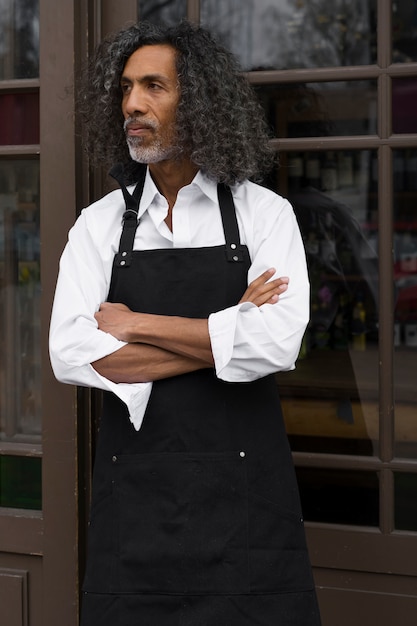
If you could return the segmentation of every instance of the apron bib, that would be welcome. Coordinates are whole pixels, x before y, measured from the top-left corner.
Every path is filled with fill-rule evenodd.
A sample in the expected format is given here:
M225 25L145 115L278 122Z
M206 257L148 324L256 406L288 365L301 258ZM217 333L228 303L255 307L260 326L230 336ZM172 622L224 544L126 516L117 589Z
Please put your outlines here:
M88 561L84 583L83 626L277 626L318 626L319 620L294 470L283 422L275 380L273 375L250 383L226 383L217 379L212 368L154 382L142 425L138 433L130 422L125 405L111 393L105 393L94 471ZM241 245L232 196L227 186L217 186L226 244L216 247L132 251L137 222L137 208L144 184L141 178L132 197L121 183L127 206L119 252L115 257L108 301L124 303L135 311L206 319L210 313L237 304L246 289L250 259L246 246Z

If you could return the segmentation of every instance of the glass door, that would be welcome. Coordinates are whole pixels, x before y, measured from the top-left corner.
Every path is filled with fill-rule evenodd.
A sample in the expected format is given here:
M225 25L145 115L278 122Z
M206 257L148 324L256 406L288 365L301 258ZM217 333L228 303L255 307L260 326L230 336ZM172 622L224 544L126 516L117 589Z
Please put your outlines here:
M274 136L273 143L279 153L280 165L264 183L291 200L304 238L311 283L311 317L295 371L277 375L289 439L293 448L324 624L366 624L371 620L388 626L397 621L411 626L417 606L417 593L410 591L416 576L417 520L415 505L417 480L416 385L417 346L416 279L417 234L415 209L417 170L417 122L414 93L417 85L417 23L414 3L404 0L296 0L292 1L210 0L156 3L138 0L138 18L169 23L186 14L209 28L235 53L262 101ZM400 581L407 598L400 599Z

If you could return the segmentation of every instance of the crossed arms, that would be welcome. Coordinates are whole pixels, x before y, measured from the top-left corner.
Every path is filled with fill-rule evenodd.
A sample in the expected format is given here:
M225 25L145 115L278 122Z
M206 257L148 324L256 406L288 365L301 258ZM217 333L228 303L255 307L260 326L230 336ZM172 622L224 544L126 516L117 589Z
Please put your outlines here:
M214 365L207 319L192 319L180 317L138 313L132 311L122 303L102 303L95 317L99 329L112 335L118 339L127 342L125 346L113 353L92 363L93 368L101 375L116 383L126 383L149 382L210 367ZM277 304L280 295L287 289L289 279L285 277L270 280L276 271L272 268L262 273L258 278L251 282L239 302L251 302L259 307L265 304Z

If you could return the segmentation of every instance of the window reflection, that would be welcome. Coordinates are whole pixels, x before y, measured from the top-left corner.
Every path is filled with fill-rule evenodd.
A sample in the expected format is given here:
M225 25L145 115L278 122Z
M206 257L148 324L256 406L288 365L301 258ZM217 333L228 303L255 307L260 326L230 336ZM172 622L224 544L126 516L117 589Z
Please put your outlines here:
M42 478L42 458L19 456L11 456L5 455L0 457L0 507L41 510L42 506L42 490L41 486Z
M39 0L2 0L0 14L0 80L14 79L35 78L39 76Z
M417 474L403 473L398 472L394 474L395 494L395 529L402 530L417 531Z
M278 138L288 137L333 136L339 135L343 136L376 134L377 126L377 86L376 81L354 81L348 82L266 85L257 88L258 96L265 110L271 128Z
M394 63L404 63L417 61L417 5L409 0L394 0L392 3L392 42L393 44L392 59Z
M360 454L373 454L378 438L378 290L376 153L368 151L326 151L283 154L278 172L277 191L288 198L294 207L305 245L311 289L311 315L296 370L278 375L284 406L284 414L293 449Z
M41 411L40 358L40 260L39 237L39 164L36 160L2 161L0 163L0 350L2 357L0 361L0 439L5 440L34 441L40 436Z
M379 526L379 486L378 475L373 472L337 470L333 469L330 470L296 467L304 518L308 521L322 522L326 523L368 526Z
M146 20L153 23L169 25L174 25L187 16L187 0L163 0L159 1L151 0L138 0L137 6L138 18L141 20Z
M417 133L417 112L415 104L417 97L417 78L392 79L392 101L393 133ZM417 171L415 168L413 177L417 178Z
M239 59L244 69L248 70L265 69L281 69L373 64L376 59L376 0L296 0L292 3L282 0L201 0L201 20L203 25L211 29Z
M414 458L417 452L417 430L415 426L415 420L417 405L417 391L415 381L415 375L417 364L417 216L416 212L417 188L417 147L416 149L398 150L393 151L394 189L394 270L395 292L394 341L395 351L394 372L396 405L395 413L396 451L399 456L408 456Z
M5 93L0 95L0 119L8 121L0 126L0 145L10 145L39 144L40 138L39 109L39 93L20 92L16 93Z

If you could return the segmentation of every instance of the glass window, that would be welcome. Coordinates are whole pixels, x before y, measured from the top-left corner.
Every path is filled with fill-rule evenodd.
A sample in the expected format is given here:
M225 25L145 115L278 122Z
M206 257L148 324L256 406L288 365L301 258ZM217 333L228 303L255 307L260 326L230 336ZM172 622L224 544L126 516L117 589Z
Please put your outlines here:
M376 153L369 151L343 151L290 153L282 154L276 182L277 191L290 199L297 217L305 245L311 288L311 316L296 369L291 372L279 373L278 378L287 428L293 449L372 455L378 438L378 264L376 170Z
M376 0L365 2L361 0L296 0L291 2L275 0L201 0L201 23L211 29L239 59L245 70L285 69L315 67L358 65L374 63L376 59Z
M416 149L398 150L393 151L394 188L394 252L395 312L394 335L395 357L394 384L396 405L396 429L397 455L415 458L417 451L417 429L416 425L417 395L415 376L417 365L417 213L416 209L417 193L417 147Z
M377 86L376 81L345 81L343 82L295 84L284 84L258 87L257 92L260 100L264 107L270 125L277 137L309 137L313 136L360 135L377 134Z
M42 506L41 487L41 458L37 457L13 456L6 455L0 457L0 507L41 510Z
M0 14L0 80L34 78L39 77L39 0L2 0Z
M394 473L395 495L395 529L402 530L417 531L417 474L403 473Z
M379 526L379 485L378 476L376 472L353 471L331 469L327 470L315 468L308 468L298 467L296 469L304 517L305 521L366 526Z
M174 25L187 16L187 0L167 0L163 1L147 0L138 0L137 6L138 18L142 20L146 20L155 23L159 23L169 25Z
M30 442L39 440L41 431L40 328L40 256L39 233L39 162L35 160L0 160L0 353L2 357L0 361L0 440Z
M39 144L40 140L39 133L39 93L32 93L19 92L17 93L6 93L0 94L0 119L8 121L0 126L0 145L10 145Z
M415 104L417 100L417 78L396 78L392 80L392 101L393 133L417 133L417 110Z
M417 5L409 0L394 0L392 3L392 27L392 42L393 48L392 55L394 63L404 63L417 61L416 32L417 34Z

